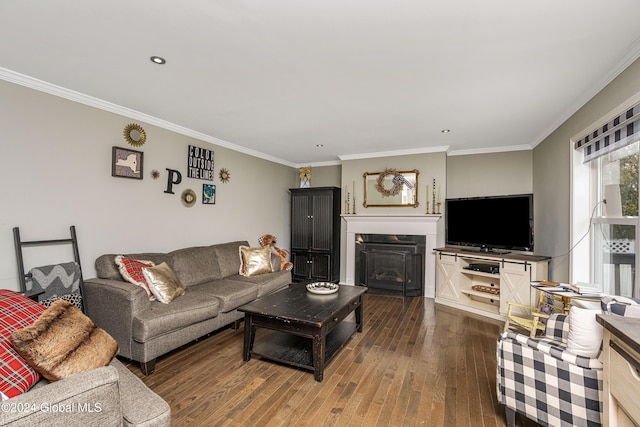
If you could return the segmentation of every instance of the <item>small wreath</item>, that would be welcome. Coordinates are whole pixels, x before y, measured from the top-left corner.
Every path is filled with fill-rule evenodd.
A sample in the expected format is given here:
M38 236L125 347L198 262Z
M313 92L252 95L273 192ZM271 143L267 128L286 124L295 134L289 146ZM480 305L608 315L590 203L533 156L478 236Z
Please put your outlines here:
M402 175L394 169L386 169L378 176L376 188L379 193L384 197L388 196L390 197L399 194L403 186L401 185L397 185L395 182L398 177L402 178ZM393 186L389 189L384 188L384 179L390 175L394 177Z
M123 135L126 141L131 145L135 147L140 147L145 144L146 140L146 133L142 127L138 124L130 123L124 128ZM135 132L139 133L137 137L131 132Z

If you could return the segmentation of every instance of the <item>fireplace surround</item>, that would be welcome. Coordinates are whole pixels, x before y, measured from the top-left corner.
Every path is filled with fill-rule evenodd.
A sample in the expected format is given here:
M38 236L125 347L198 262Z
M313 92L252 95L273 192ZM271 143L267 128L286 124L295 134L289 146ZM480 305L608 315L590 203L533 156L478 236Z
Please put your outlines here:
M437 244L437 223L441 216L437 215L343 215L346 225L346 249L345 272L345 284L356 285L356 255L356 235L361 234L379 234L424 236L425 242L423 269L424 286L423 297L435 298L435 258L433 254Z

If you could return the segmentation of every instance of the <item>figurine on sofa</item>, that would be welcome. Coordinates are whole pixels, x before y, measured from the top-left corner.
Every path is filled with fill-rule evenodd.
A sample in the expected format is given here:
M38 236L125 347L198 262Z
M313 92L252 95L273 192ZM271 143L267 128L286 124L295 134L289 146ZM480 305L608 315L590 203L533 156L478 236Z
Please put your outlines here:
M287 261L287 259L289 252L276 246L277 241L277 237L269 234L266 234L260 237L259 237L258 241L261 247L270 246L275 254L281 258L281 270L291 271L293 267L293 263Z

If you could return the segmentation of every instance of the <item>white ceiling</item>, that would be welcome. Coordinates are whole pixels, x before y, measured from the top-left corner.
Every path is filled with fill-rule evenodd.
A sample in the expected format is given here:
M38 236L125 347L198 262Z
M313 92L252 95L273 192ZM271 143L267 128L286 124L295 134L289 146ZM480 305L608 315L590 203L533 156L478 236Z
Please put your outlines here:
M288 165L327 164L372 153L414 153L444 149L458 154L533 148L640 55L640 1L636 0L165 0L37 0L1 0L0 11L0 77L178 131ZM161 66L149 62L152 55L166 57L167 63Z

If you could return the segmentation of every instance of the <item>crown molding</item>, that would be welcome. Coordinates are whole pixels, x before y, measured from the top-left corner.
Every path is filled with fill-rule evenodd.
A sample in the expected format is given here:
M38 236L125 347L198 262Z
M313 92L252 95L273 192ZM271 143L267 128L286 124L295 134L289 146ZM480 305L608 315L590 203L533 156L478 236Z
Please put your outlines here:
M343 163L342 162L338 160L334 160L336 161L313 162L309 163L300 163L295 165L295 168L305 167L307 166L316 167L335 166L339 166Z
M496 147L492 147L476 149L458 150L454 150L448 153L448 156L475 155L473 154L488 154L504 152L523 151L532 150L532 147L529 145L514 145L516 146Z
M190 137L254 157L291 167L296 167L295 163L291 162L234 144L206 134L163 120L153 116L109 102L47 82L0 67L0 79L75 102L140 121Z
M388 157L422 154L426 154L438 152L447 152L450 146L435 146L433 147L426 147L414 149L379 152L366 153L345 155L339 155L340 160L355 160L371 158Z

